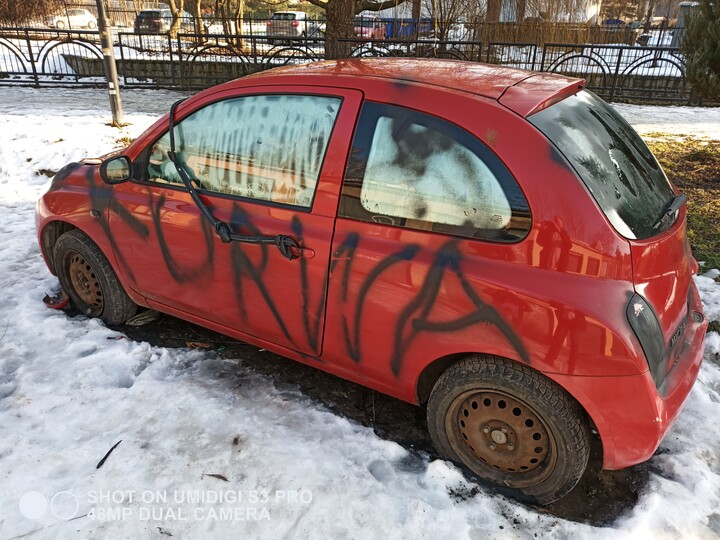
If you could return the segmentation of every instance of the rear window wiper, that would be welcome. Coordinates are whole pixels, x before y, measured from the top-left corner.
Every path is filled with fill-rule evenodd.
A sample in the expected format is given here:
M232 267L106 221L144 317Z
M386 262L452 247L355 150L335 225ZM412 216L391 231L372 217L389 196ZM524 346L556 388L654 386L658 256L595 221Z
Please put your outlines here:
M677 212L682 205L687 201L687 197L683 194L679 194L672 199L664 206L662 214L660 216L653 225L651 229L655 230L661 226L672 216Z

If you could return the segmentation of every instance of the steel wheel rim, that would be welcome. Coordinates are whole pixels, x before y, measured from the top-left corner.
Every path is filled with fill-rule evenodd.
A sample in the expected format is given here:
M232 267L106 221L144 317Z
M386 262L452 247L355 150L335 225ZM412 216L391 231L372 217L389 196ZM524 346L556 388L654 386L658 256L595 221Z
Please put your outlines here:
M543 481L553 472L557 459L557 446L555 440L542 417L528 404L504 392L488 389L476 389L464 393L455 398L447 412L445 424L450 444L462 462L474 472L485 479L511 487L530 487Z
M95 271L83 255L75 251L71 251L67 256L68 266L68 274L74 291L78 298L90 308L93 314L101 313L104 305L103 295L98 276Z

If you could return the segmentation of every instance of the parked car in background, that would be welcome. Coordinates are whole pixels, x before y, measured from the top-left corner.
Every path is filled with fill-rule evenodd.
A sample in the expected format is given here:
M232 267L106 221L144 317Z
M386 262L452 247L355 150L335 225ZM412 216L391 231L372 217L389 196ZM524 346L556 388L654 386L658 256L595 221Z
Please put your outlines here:
M172 11L169 9L147 9L139 12L135 19L134 28L136 33L156 34L160 34L168 32L172 25L173 20ZM181 25L180 27L183 32L195 32L194 18L189 12L183 12L181 19Z
M86 9L73 8L71 9L67 9L65 13L61 13L53 16L48 19L48 25L54 28L61 29L73 29L80 28L97 29L97 18Z
M386 35L386 25L376 16L356 16L354 19L354 33L356 37L368 39L385 39Z
M675 421L697 377L702 361L707 323L693 277L698 268L688 243L686 200L669 181L647 146L616 110L585 88L581 79L469 62L404 58L327 61L267 71L232 81L180 102L125 149L99 159L68 164L58 172L37 205L36 222L41 254L78 311L112 325L124 324L141 308L150 308L199 324L426 408L429 431L438 452L510 494L537 503L549 503L571 491L585 471L593 444L600 443L604 469L621 469L649 459Z
M266 23L266 35L270 38L289 37L293 38L310 36L315 33L315 28L310 19L307 13L299 11L282 11L273 13ZM276 39L267 39L270 44L274 43Z

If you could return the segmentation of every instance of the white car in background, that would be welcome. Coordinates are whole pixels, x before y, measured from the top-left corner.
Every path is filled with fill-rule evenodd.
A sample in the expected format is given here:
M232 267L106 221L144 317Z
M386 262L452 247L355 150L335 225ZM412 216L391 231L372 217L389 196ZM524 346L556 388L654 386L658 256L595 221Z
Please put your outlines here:
M266 23L266 35L269 37L288 37L292 38L305 37L312 35L315 29L314 23L310 19L307 13L299 11L282 11L273 13ZM273 44L275 40L269 39L267 43Z
M66 9L65 12L50 17L47 24L51 27L59 29L65 29L84 28L93 29L97 28L97 18L85 9L75 8L70 9Z

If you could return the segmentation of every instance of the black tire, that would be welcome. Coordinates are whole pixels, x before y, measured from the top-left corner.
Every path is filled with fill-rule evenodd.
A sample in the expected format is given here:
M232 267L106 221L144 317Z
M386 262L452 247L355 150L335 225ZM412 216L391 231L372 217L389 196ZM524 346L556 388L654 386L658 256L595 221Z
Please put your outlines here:
M63 30L66 28L66 24L64 21L60 20L59 19L56 23L56 28L59 30Z
M109 262L97 245L80 230L73 230L63 234L57 241L53 253L54 266L61 285L76 307L88 317L98 317L109 325L120 325L136 314L137 307L128 296L119 281Z
M523 501L543 505L557 500L573 489L586 469L590 452L590 435L585 413L579 405L566 391L549 379L523 365L502 358L479 356L469 358L451 367L440 376L431 393L427 408L428 428L436 448L443 456L464 466L481 478L498 486L500 491Z

